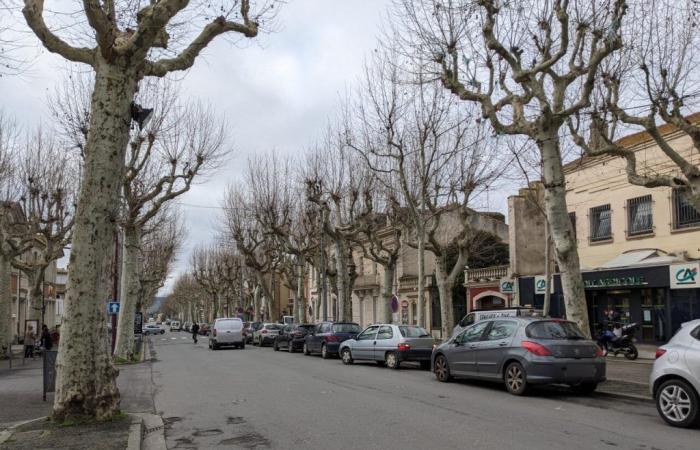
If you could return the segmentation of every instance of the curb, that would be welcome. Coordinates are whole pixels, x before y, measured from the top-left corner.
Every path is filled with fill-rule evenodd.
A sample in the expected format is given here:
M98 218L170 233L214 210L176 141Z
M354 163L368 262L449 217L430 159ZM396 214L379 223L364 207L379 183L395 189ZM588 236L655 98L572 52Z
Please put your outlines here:
M153 414L143 413L136 413L131 415L141 419L141 433L140 446L133 448L139 450L167 450L165 438L165 430L164 423L161 416ZM133 450L130 446L127 450Z
M632 394L625 394L613 392L595 390L596 395L633 401L640 402L648 403L649 402L653 402L653 398L649 397Z
M20 427L34 422L43 421L47 419L47 416L28 420L16 423L0 433L0 444L4 443L10 439L16 429Z
M131 418L131 425L129 431L127 446L126 450L141 450L142 446L143 422L142 418L134 414L128 414Z

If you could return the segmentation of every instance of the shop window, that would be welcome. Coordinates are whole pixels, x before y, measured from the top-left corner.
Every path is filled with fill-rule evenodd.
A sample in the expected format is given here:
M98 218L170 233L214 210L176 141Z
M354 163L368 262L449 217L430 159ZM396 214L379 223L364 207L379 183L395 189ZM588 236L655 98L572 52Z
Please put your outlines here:
M653 230L652 195L647 195L627 200L628 231L628 235L632 236L651 233Z
M689 201L686 194L679 189L674 189L672 193L673 217L673 228L677 230L687 228L700 226L700 214Z
M590 239L592 242L608 240L612 238L611 221L611 211L610 204L594 207L590 211Z
M577 239L576 220L576 214L575 212L571 212L570 211L569 216L572 226L574 237L574 239Z

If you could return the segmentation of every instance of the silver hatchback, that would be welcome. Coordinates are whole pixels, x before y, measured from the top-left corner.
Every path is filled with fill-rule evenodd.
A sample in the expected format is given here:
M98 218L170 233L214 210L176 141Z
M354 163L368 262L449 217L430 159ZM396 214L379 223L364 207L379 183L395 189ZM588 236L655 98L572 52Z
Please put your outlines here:
M438 380L445 382L455 376L503 382L510 393L523 396L531 385L542 384L567 384L580 393L589 393L594 391L599 383L605 380L605 360L595 342L586 338L575 323L563 320L519 317L487 320L474 324L435 349L432 356L433 370Z
M415 361L420 363L422 368L426 369L430 368L430 360L434 341L432 336L423 328L416 326L386 324L370 325L354 339L346 340L340 344L339 353L344 364L352 364L354 360L362 360L375 361L392 369L398 369L402 361Z
M668 424L678 427L700 426L700 318L683 324L670 341L657 350L656 357L650 378L650 389L656 403L658 412Z

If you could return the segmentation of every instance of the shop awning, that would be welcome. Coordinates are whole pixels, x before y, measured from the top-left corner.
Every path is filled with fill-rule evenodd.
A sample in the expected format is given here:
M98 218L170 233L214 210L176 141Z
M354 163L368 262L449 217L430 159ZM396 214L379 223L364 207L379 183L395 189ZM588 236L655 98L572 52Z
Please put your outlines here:
M684 258L674 255L670 255L659 249L641 249L639 250L632 250L621 254L599 267L599 269L610 269L635 266L641 266L664 265L680 262L685 262Z

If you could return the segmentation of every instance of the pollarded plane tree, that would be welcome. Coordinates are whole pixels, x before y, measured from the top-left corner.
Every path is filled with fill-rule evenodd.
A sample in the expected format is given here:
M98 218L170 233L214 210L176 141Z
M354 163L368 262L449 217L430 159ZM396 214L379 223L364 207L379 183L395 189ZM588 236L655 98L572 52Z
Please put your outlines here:
M24 0L23 14L28 25L45 48L69 61L88 66L95 74L91 100L90 117L73 238L65 315L68 319L62 330L57 369L57 383L53 415L57 420L72 417L109 418L118 410L119 396L115 380L117 372L112 365L109 350L103 346L104 336L85 332L105 320L104 293L109 291L109 267L114 255L112 242L119 213L119 198L125 174L124 164L130 135L129 130L134 112L133 98L139 83L144 77L163 77L170 73L189 69L205 48L217 37L224 36L241 39L253 39L267 25L277 10L275 0L232 0L216 4L183 0L144 1L82 0L82 11L64 11L60 8L73 8L73 4L57 4L54 9L44 9L44 0ZM75 17L73 24L58 23L64 17Z
M429 68L448 90L461 100L478 104L484 117L498 134L522 136L532 142L539 149L545 193L545 206L557 262L562 274L563 291L567 317L577 323L586 334L590 333L586 304L576 242L566 206L566 190L562 158L562 138L567 128L568 119L588 107L604 61L623 46L621 29L627 5L625 0L526 0L514 2L495 0L465 0L412 2L408 0L397 0L395 11L402 24L401 38L392 43L406 54L413 54L417 64Z
M622 158L626 161L626 177L631 184L650 188L669 187L676 189L677 205L691 205L696 211L700 211L700 123L697 117L700 82L696 69L699 61L700 36L697 31L700 19L700 6L693 0L653 0L644 2L631 2L626 25L622 34L624 46L606 65L602 74L603 83L593 105L568 122L576 143L583 148L586 156L612 155ZM657 165L638 160L638 152L620 145L616 140L621 134L645 130L671 164ZM664 133L658 128L663 125L669 125L681 134L690 138L691 147L672 146L669 140L677 138L675 134Z

